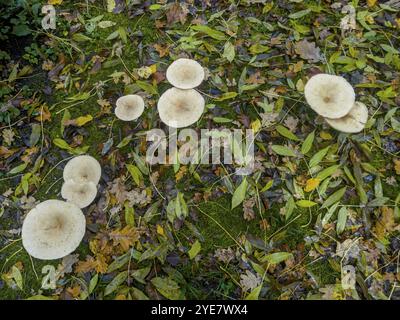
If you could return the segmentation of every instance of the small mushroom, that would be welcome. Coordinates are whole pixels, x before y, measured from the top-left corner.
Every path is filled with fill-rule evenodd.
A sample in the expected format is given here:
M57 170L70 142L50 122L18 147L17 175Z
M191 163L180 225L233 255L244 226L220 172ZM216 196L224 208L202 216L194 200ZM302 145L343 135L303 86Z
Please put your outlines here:
M333 128L339 131L347 133L356 133L362 131L365 126L368 119L368 110L366 106L361 102L355 102L354 106L347 115L341 118L337 119L333 119L325 118L326 122Z
M97 185L100 179L101 175L101 167L98 161L94 158L88 155L83 155L75 157L69 161L66 165L64 169L63 175L64 181L73 180L77 182L86 182L90 181Z
M309 79L304 88L304 92L306 100L312 109L320 115L326 118L335 119L343 117L349 113L355 102L355 93L350 83L344 78L340 76L325 74L317 74Z
M75 204L57 200L48 200L39 204L28 213L23 223L22 230L22 243L24 247L31 256L39 259L46 260L59 259L73 252L79 245L85 233L86 221L82 212Z
M73 180L66 180L62 186L61 193L62 198L63 198L69 202L76 204L80 208L84 208L90 205L94 200L97 194L97 189L95 184L90 181L82 183L83 182L76 182Z
M205 102L204 98L195 89L185 90L175 88L171 88L164 92L159 99L157 106L161 121L171 127L180 128L189 126L199 120L204 110Z
M132 121L140 117L144 110L144 101L142 97L138 95L127 95L121 97L117 99L116 103L115 114L120 120L127 121Z
M166 73L166 77L169 82L175 87L182 89L192 89L200 85L204 79L205 75L203 67L195 60L182 58L173 62L168 68Z

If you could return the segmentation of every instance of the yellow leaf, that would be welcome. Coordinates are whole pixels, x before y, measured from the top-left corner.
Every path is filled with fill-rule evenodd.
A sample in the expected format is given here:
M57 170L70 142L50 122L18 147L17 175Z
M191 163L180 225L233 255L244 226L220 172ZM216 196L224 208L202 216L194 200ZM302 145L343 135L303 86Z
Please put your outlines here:
M394 166L396 174L399 175L400 175L400 161L399 159L395 159L393 160L395 165L396 166Z
M185 166L181 166L179 170L175 175L175 177L177 182L182 179L185 174L187 171L187 167Z
M376 4L377 0L367 0L367 3L368 7L372 7Z
M304 189L305 192L309 192L313 190L318 187L318 186L321 181L320 179L316 178L312 178L307 180L306 185Z
M396 224L394 212L394 209L384 206L381 209L381 214L378 220L377 220L373 230L377 238L382 241L386 239L390 235L388 234L394 231L398 231L400 229L400 225Z
M251 124L251 128L252 128L254 133L256 133L260 130L262 125L260 120L258 119L254 121Z
M79 296L81 292L81 288L80 285L76 285L73 287L69 287L67 288L67 292L73 297L75 298Z
M115 0L107 0L107 12L111 12L109 13L113 12L114 8L116 7L116 3Z
M126 226L122 229L119 229L115 230L110 233L110 237L113 241L114 245L120 245L124 251L126 251L132 246L139 240L140 234L137 229L131 226Z
M48 105L44 105L40 107L39 114L35 119L36 120L40 122L51 121L51 114L47 106Z
M325 131L323 131L320 133L320 137L324 140L331 140L333 138L331 134Z
M157 233L163 236L165 235L164 230L162 226L157 224Z
M78 126L82 126L89 122L93 120L93 117L90 115L85 115L87 116L82 116L75 119L76 125Z
M152 74L154 74L157 70L157 66L158 65L154 64L149 67Z
M58 5L62 4L63 0L50 0L47 2L51 5Z

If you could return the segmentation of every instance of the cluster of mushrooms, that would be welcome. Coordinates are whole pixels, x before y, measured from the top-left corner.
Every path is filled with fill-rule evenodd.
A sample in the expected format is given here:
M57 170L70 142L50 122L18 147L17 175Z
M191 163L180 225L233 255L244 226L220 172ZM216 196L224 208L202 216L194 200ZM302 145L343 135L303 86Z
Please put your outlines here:
M357 133L363 130L368 120L368 110L364 103L355 100L355 93L353 88L349 82L343 77L329 74L317 74L310 78L306 84L304 90L306 100L312 109L324 118L327 123L333 128L339 131L347 133Z
M203 113L205 105L205 101L201 94L194 89L200 85L204 79L205 75L204 69L196 60L181 58L172 63L168 68L166 74L167 81L174 86L164 92L161 96L158 102L157 107L161 121L170 127L177 128L187 127L198 121ZM140 117L144 110L144 103L143 98L138 95L127 95L119 98L116 103L115 113L118 118L124 121L132 121Z
M90 205L94 200L97 194L97 188L101 175L101 166L95 158L87 155L72 158L66 165L63 172L64 183L61 192L62 197L68 201L48 200L39 204L27 214L22 227L22 239L23 245L30 255L39 259L48 260L61 258L73 252L79 245L85 233L86 221L81 209ZM305 97L311 108L324 118L331 127L342 132L353 133L359 132L364 128L368 118L368 110L364 104L355 100L355 93L352 87L343 77L326 74L318 74L310 78L304 89ZM173 86L162 94L158 102L157 107L161 121L170 127L179 128L188 126L198 121L204 111L205 101L201 94L194 89L201 84L205 76L203 67L196 61L189 59L178 59L168 67L166 75L167 79ZM140 117L144 110L145 103L140 95L127 95L119 98L116 103L115 115L123 121L132 121Z
M28 213L23 223L22 230L22 242L24 247L31 256L39 259L46 260L59 259L71 253L78 247L84 236L86 227L86 220L81 208L87 207L95 198L97 194L97 185L101 176L101 166L95 158L87 155L83 155L72 158L66 165L63 172L64 183L61 192L62 196L68 202L57 200L48 200L39 204Z

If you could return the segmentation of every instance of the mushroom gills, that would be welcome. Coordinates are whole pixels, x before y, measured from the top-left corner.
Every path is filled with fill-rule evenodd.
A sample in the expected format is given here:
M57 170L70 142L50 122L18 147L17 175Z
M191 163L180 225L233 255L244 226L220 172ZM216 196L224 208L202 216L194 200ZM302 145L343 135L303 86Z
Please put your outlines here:
M325 118L326 122L333 128L339 131L346 133L357 133L363 130L368 120L368 110L364 103L356 101L348 114L342 118L336 119Z

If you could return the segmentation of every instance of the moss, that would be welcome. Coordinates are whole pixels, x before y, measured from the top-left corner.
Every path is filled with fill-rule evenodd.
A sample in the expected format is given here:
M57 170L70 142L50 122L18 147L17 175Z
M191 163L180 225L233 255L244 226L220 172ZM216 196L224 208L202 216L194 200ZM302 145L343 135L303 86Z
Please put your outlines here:
M233 239L237 239L242 235L252 235L258 237L263 237L264 235L263 231L259 228L258 218L248 222L244 220L242 208L238 207L232 210L230 196L223 196L216 202L212 201L204 202L199 205L200 211L197 226L205 239L207 239L203 246L205 250L213 250L220 247L228 247L236 244Z
M6 273L10 271L11 267L17 263L17 262L22 263L23 269L21 272L23 281L23 290L10 288L5 282L3 283L4 287L0 291L0 300L5 299L10 299L27 298L35 294L41 288L41 280L43 276L41 272L43 265L53 265L57 268L57 261L43 261L32 258L32 262L27 252L23 249L21 241L18 241L8 247L0 253L0 266L3 271L0 273Z
M307 270L312 273L321 287L328 284L332 284L336 283L336 279L340 278L340 273L334 270L327 260L325 259L310 264L307 266Z

